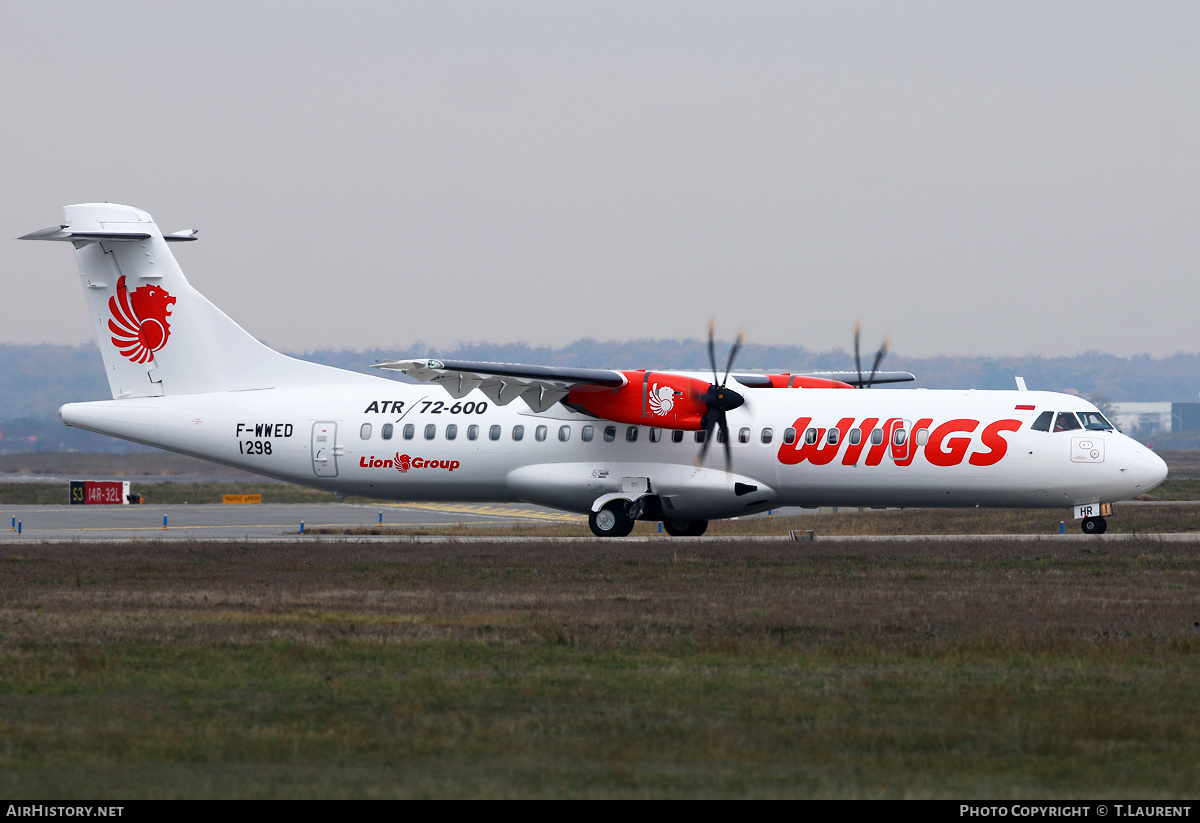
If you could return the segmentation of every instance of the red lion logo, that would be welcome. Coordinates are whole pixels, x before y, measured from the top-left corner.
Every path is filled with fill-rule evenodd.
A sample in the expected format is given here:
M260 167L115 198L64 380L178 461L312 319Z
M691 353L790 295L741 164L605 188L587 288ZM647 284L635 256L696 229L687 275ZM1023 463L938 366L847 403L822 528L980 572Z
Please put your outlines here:
M113 334L112 342L131 362L144 363L153 359L153 353L163 348L170 335L169 314L177 299L157 285L145 285L129 293L126 286L126 278L122 275L118 280L116 297L110 297L109 306L112 317L107 324Z
M394 464L399 472L404 473L408 472L411 467L411 459L409 455L396 453L396 455Z

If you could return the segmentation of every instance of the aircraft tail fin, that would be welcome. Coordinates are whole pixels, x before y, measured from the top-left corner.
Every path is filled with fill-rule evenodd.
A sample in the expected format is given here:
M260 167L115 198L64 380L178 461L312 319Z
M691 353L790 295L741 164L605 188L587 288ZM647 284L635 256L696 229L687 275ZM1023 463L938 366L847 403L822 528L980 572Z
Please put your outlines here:
M104 203L65 206L65 223L25 235L22 239L72 242L113 397L122 398L258 389L308 382L335 374L353 374L287 357L260 343L189 284L167 243L195 240L194 229L164 236L148 213L128 206Z

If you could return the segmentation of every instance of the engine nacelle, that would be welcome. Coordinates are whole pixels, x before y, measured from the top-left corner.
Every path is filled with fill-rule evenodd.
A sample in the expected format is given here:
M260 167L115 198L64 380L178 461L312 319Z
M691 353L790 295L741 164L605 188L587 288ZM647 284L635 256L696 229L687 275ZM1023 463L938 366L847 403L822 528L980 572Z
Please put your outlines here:
M738 376L738 381L750 388L815 388L826 389L830 388L845 389L854 389L853 385L843 382L827 378L782 373L760 375Z
M700 430L708 409L703 397L710 386L710 382L668 373L657 373L639 370L622 372L629 382L619 389L583 388L571 390L564 401L567 405L600 418L622 423L685 430Z

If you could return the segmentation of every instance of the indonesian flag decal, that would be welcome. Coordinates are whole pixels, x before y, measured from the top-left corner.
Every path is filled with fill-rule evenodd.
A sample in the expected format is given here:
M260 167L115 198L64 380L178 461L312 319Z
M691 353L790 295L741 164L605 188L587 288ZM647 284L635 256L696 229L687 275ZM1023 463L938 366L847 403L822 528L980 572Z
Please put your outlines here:
M111 318L107 325L114 336L110 339L124 357L135 363L145 363L153 359L153 353L162 349L168 341L170 334L169 314L177 299L158 285L146 284L129 294L126 285L126 278L123 274L118 280L116 296L110 298L109 303Z

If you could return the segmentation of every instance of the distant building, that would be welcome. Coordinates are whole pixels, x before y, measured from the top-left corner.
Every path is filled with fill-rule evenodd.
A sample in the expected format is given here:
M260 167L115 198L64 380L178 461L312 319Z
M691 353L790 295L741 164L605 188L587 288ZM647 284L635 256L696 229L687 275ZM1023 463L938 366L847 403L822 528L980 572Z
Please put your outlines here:
M1200 430L1200 402L1175 402L1163 401L1159 402L1111 402L1112 422L1123 432L1135 437L1145 438L1168 433L1176 433L1195 430Z
M1173 403L1169 401L1162 402L1111 402L1113 423L1123 432L1137 438L1152 437L1173 431Z
M1172 418L1171 429L1172 433L1200 429L1200 402L1180 402L1172 404Z

